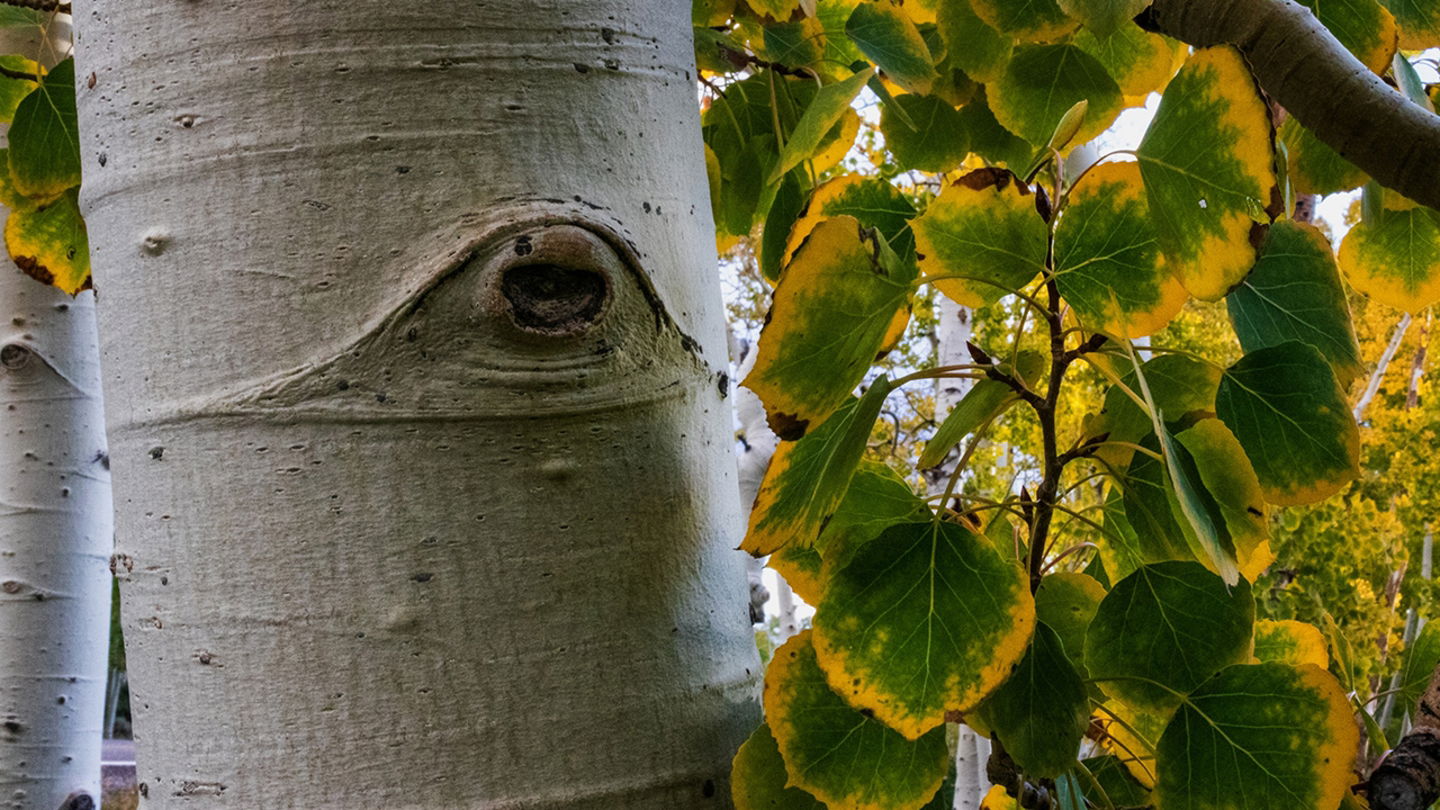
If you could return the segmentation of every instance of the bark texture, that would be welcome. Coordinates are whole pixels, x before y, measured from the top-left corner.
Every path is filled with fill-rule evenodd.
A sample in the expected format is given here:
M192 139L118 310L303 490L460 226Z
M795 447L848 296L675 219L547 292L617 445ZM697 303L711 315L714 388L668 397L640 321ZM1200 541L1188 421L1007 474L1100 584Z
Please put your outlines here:
M0 807L18 810L79 810L99 806L101 735L106 682L111 584L107 566L113 540L111 499L92 291L72 298L25 275L6 259L0 262L0 789ZM68 38L68 26L52 22L48 44L32 29L0 30L0 53L23 53L50 63ZM9 213L0 207L0 222Z
M84 796L98 807L111 588L107 567L112 545L112 514L92 292L73 298L26 276L7 261L0 269L0 439L0 650L0 806L17 810L50 810L83 807Z
M1414 727L1386 757L1371 774L1367 788L1370 805L1373 810L1424 810L1440 798L1440 667L1437 668L1426 691L1421 697L1414 713Z
M1243 53L1264 90L1317 137L1383 185L1427 206L1440 207L1440 117L1410 102L1352 56L1318 20L1310 10L1294 0L1156 0L1139 20L1147 26L1199 48L1230 43Z
M729 757L758 720L758 662L746 613L722 317L695 99L688 5L664 0L562 0L156 3L90 0L77 9L85 209L103 303L100 321L117 492L118 553L144 807L709 808L727 804Z

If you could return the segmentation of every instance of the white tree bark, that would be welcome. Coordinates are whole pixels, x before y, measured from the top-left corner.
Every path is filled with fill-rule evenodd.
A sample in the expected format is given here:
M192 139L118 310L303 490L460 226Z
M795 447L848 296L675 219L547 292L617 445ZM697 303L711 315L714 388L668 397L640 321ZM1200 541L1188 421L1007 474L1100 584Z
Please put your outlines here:
M73 810L98 806L111 587L107 565L112 545L112 513L94 313L94 294L87 291L73 298L30 278L7 260L0 262L0 807L30 810ZM0 33L0 48L41 58L57 53L53 45L44 48L36 31L8 29ZM68 27L57 23L52 32L67 37ZM0 222L9 213L0 207Z
M729 758L757 721L758 662L746 614L722 316L693 85L689 6L669 0L363 1L172 3L90 0L77 5L84 200L98 274L124 608L142 794L146 808L706 808L727 806Z

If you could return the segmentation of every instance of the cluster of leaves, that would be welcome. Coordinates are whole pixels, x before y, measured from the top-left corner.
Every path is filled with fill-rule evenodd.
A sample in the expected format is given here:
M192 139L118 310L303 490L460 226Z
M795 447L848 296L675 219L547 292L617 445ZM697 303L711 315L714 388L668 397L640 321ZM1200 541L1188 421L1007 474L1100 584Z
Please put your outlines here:
M9 123L8 148L0 151L0 203L10 210L4 228L4 240L10 258L24 273L71 294L90 286L88 238L78 202L81 173L76 104L74 58L66 58L47 71L42 64L19 54L0 55L0 123ZM33 28L40 42L49 42L49 26L53 16L7 5L0 9L0 28Z
M1010 797L1043 789L1063 807L1334 808L1345 798L1358 745L1352 653L1333 623L1257 620L1253 584L1271 562L1271 511L1325 501L1356 479L1362 451L1345 390L1363 369L1341 274L1377 299L1416 312L1440 297L1436 214L1369 185L1365 217L1335 255L1319 230L1283 216L1312 163L1284 137L1242 58L1227 46L1190 50L1131 23L1142 2L963 0L701 0L696 6L697 58L713 94L703 120L712 195L722 247L759 229L755 262L774 293L748 386L761 397L780 444L756 499L743 549L769 561L817 611L811 628L775 650L764 684L765 721L735 757L732 792L738 807L944 808L951 759L942 726L959 718L996 740L1016 767ZM924 498L895 470L864 462L865 448L888 396L910 384L951 376L974 382L920 454L923 467L966 445L945 492ZM976 337L970 363L875 377L875 364L903 335L915 301L933 290L969 307L1009 307L1006 338ZM1430 104L1396 42L1440 40L1440 20L1360 2L1317 8L1322 21L1373 70L1390 70L1415 104ZM1012 411L1027 413L1038 480L988 498L956 487L977 442ZM854 102L867 86L878 102L887 166L944 174L950 182L932 199L904 194L882 178L834 171L862 128ZM1108 127L1122 109L1155 89L1165 94L1138 150L1065 176L1063 155ZM1235 349L1220 358L1153 341L1141 351L1131 341L1162 331L1192 299L1223 303ZM1067 373L1083 364L1105 387L1097 413L1067 394ZM1092 492L1088 506L1072 509L1074 491Z

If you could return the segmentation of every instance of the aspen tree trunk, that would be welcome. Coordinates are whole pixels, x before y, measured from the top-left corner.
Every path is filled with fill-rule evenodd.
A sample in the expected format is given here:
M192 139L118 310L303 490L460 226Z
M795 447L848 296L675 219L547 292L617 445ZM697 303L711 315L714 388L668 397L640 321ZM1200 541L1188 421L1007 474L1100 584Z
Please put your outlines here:
M74 810L98 806L103 712L106 682L111 583L107 567L113 541L112 508L100 386L93 292L84 292L73 298L24 274L6 259L0 262L0 806L28 810ZM47 62L55 61L59 41L68 41L68 26L54 21L48 45L33 28L0 30L0 52L25 54Z
M722 316L694 90L688 4L668 0L460 0L191 3L82 0L77 7L84 199L102 302L100 319L117 507L119 564L144 808L706 808L727 806L729 757L758 720L758 662L746 614Z

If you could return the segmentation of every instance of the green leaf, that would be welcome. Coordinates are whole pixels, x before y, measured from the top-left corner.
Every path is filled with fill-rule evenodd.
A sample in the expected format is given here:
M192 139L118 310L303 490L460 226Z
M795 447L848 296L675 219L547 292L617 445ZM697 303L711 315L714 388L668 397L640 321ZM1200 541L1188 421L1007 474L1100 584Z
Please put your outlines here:
M1376 0L1341 0L1334 2L1321 2L1317 0L1298 0L1301 4L1312 10L1323 25L1359 60L1377 74L1383 74L1396 52L1399 33L1394 16Z
M785 175L779 186L766 217L761 239L758 261L762 275L773 283L781 276L786 256L786 244L794 223L802 213L806 204L805 194L802 185L801 172L796 171Z
M1325 669L1329 663L1324 636L1319 629L1308 623L1292 620L1275 621L1261 620L1255 624L1254 657L1263 663L1274 662L1295 666L1310 664ZM1428 682L1429 674L1428 669L1425 676Z
M755 220L765 217L774 188L764 182L771 168L779 158L779 144L789 138L804 110L817 91L812 80L779 75L769 70L761 70L753 76L727 86L724 95L714 100L702 119L702 132L705 143L716 156L721 175L718 205L714 211L721 232L747 237Z
M1249 584L1242 579L1233 586L1195 562L1164 562L1143 566L1116 584L1101 602L1087 633L1085 660L1090 674L1106 693L1137 707L1165 711L1197 686L1228 665L1246 661L1250 653L1254 607Z
M1089 701L1081 676L1066 656L1060 639L1054 630L1042 623L1037 623L1033 641L1013 674L978 710L981 721L988 727L1027 776L1054 778L1065 772L1076 762L1080 743L1089 722Z
M45 25L50 15L31 9L7 5L0 7L0 28L23 27L33 26L38 27Z
M1060 218L1055 235L1056 283L1063 298L1070 304L1082 324L1090 329L1129 338L1151 334L1166 325L1182 308L1188 296L1163 259L1145 198L1139 167L1134 163L1108 163L1091 168L1069 192L1069 201Z
M86 227L78 205L78 188L73 188L41 206L32 204L12 209L5 224L5 244L12 260L22 271L41 282L50 284L71 295L90 287L90 260Z
M1136 452L1132 457L1120 481L1123 490L1121 500L1124 523L1131 528L1134 542L1127 542L1129 554L1142 563L1195 559L1180 523L1183 517L1175 514L1173 488L1164 462L1147 453ZM1160 453L1159 441L1152 432L1139 441L1141 447L1154 453ZM1111 523L1111 515L1107 513L1107 523Z
M844 174L827 181L814 190L802 216L795 222L786 245L785 262L816 226L825 219L843 215L855 217L863 226L878 230L903 262L914 261L914 237L909 223L916 213L915 208L897 188L888 182L855 174Z
M826 134L837 124L866 83L874 73L873 69L865 69L842 81L824 86L815 95L804 111L780 153L778 160L767 178L767 184L776 182L793 168L814 155L819 148Z
M1254 265L1265 225L1274 217L1267 207L1280 205L1269 112L1241 55L1228 45L1197 50L1167 88L1157 112L1137 152L1162 248L1173 268L1192 295L1210 301L1221 299Z
M1098 61L1115 80L1125 98L1127 106L1141 104L1149 93L1162 90L1174 75L1187 50L1184 44L1164 36L1147 32L1135 25L1126 24L1107 36L1098 36L1089 29L1083 29L1075 35L1073 43Z
M982 169L967 174L946 188L913 223L921 268L927 276L943 278L933 283L937 289L962 305L975 307L998 300L1010 290L1023 287L1044 270L1048 227L1035 209L1035 199L1014 174L1004 170Z
M1084 124L1074 140L1076 144L1086 142L1108 128L1122 109L1122 99L1119 87L1096 59L1073 45L1036 45L1017 48L1002 77L988 88L990 105L997 120L1010 131L1036 145L1045 143L1067 110L1081 100L1089 101L1089 107Z
M898 8L882 0L862 0L851 15L845 29L851 40L890 80L913 93L928 94L938 76L934 68L932 56L915 24Z
M1079 21L1090 31L1099 36L1104 37L1126 26L1133 18L1150 5L1151 0L1058 0L1060 7L1071 17Z
M1440 300L1440 213L1428 208L1418 207L1402 211L1385 210L1381 216L1366 218L1352 227L1343 240L1338 256L1341 270L1356 289L1383 303L1414 314Z
M800 20L772 23L764 26L763 40L765 57L768 61L794 68L814 65L824 58L826 39L823 25L816 17L807 17Z
M1294 339L1312 345L1327 359L1343 389L1363 370L1348 303L1329 241L1312 225L1283 220L1272 225L1259 260L1249 275L1226 298L1230 318L1243 350L1248 353Z
M1055 0L971 0L974 12L988 25L1002 33L1025 42L1050 42L1059 40L1078 26L1079 22L1067 16Z
M985 379L976 381L941 423L921 454L918 465L922 469L930 469L941 463L947 454L966 436L1001 414L1018 400L1009 385L996 380ZM1018 359L1019 368L1013 371L1022 381L1033 382L1038 379L1047 361L1040 353L1026 350L1021 352ZM1013 373L1007 366L1003 371Z
M74 83L75 81L73 56L56 65L42 80L39 86L22 100L16 108L9 132L9 169L16 189L22 194L42 201L55 198L67 189L79 185L81 178L80 152Z
M1333 677L1317 667L1268 663L1229 667L1197 689L1176 712L1158 743L1156 762L1158 781L1155 790L1156 805L1171 810L1227 810L1238 806L1253 810L1334 810L1353 780L1350 770L1360 740L1348 701Z
M1035 594L1037 620L1054 631L1062 646L1065 656L1081 674L1085 673L1084 658L1084 647L1086 632L1106 592L1099 582L1089 575L1076 572L1060 572L1044 576Z
M814 620L816 651L831 683L853 705L873 711L874 716L913 740L942 724L947 710L967 711L999 686L1022 656L1033 629L1034 605L1023 571L1002 559L989 541L952 522L930 521L895 525L858 550L847 566L832 573Z
M841 215L818 224L795 253L775 289L770 313L760 335L756 364L743 383L764 401L770 426L782 440L795 440L838 408L862 380L876 356L908 318L909 280L881 264L881 247L874 232L863 228L855 218Z
M1030 159L1034 149L1028 142L1001 126L989 108L986 92L983 86L974 99L960 110L961 119L969 136L971 150L991 164L1010 167L1016 170L1022 170Z
M899 168L941 173L955 169L965 158L969 151L969 139L959 112L947 102L932 95L918 95L908 94L894 97L892 101L883 106L880 125L886 146L894 156ZM903 117L895 113L897 105L904 112Z
M1398 693L1394 696L1398 704L1408 712L1415 707L1426 690L1436 667L1440 665L1440 624L1427 622L1405 651Z
M1137 808L1151 804L1150 791L1137 781L1126 768L1119 757L1112 755L1102 755L1085 759L1081 762L1097 785L1086 787L1085 794L1095 807Z
M1013 51L1013 39L989 26L975 14L970 0L941 0L937 16L938 30L947 47L947 61L977 81L990 82L999 78Z
M747 0L748 5L757 14L767 16L776 20L784 20L789 19L791 15L801 7L801 0Z
M1222 544L1232 548L1240 573L1252 582L1275 558L1268 545L1268 516L1260 485L1253 468L1233 433L1217 418L1204 418L1176 436L1193 463L1207 511L1218 516L1216 524L1222 535Z
M1233 432L1253 465L1267 501L1278 506L1315 503L1338 491L1358 473L1359 431L1327 361L1314 347L1294 340L1248 353L1224 373L1216 398L1217 414Z
M1175 423L1214 411L1215 396L1220 380L1220 372L1211 365L1181 354L1163 354L1141 365L1155 405L1160 410L1163 421ZM1120 387L1114 385L1106 391L1102 409L1092 431L1092 435L1107 434L1110 442L1136 443L1153 433L1152 419ZM1115 466L1130 464L1132 449L1116 446L1102 446L1097 452L1097 457ZM1139 392L1133 369L1121 379L1132 391Z
M758 557L770 554L787 545L811 546L842 499L864 452L866 441L890 388L888 381L881 377L868 389L863 397L845 404L816 429L794 442L782 442L777 448L763 478L750 514L749 528L740 548Z
M827 572L845 566L860 546L876 537L885 529L898 523L930 519L931 512L927 505L893 469L875 462L863 462L852 477L841 502L825 524L813 546L807 547L792 542L771 555L767 564L783 576L796 594L813 606L821 601Z
M732 763L731 774L731 792L735 810L826 810L826 805L801 789L788 786L789 778L777 744L767 724L762 723L739 748Z
M793 786L810 793L830 807L862 807L880 810L916 810L927 803L940 787L950 764L944 729L937 728L915 740L909 740L868 713L856 710L830 688L817 660L811 636L814 631L805 631L788 641L775 654L765 677L764 710Z
M1408 50L1421 50L1432 47L1440 46L1440 7L1431 0L1382 0L1383 4L1394 16L1399 28L1399 47Z

